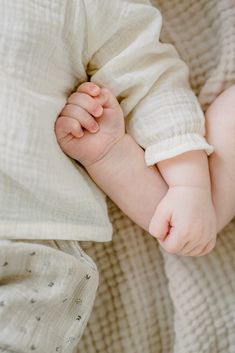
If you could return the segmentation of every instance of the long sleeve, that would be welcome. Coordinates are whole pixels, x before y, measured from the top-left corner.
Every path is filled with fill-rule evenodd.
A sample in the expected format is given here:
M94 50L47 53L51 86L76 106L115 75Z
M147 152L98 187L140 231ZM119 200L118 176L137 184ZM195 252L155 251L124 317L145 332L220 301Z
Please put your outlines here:
M187 151L203 149L209 154L213 151L213 147L208 144L204 137L205 132L204 117L198 102L191 90L188 81L188 70L186 66L179 58L173 46L161 43L159 38L162 24L161 13L147 1L143 0L86 0L85 4L87 13L88 53L87 71L93 81L110 89L117 96L125 114L127 131L133 136L137 143L145 149L145 157L147 165L152 165L162 160L170 158Z

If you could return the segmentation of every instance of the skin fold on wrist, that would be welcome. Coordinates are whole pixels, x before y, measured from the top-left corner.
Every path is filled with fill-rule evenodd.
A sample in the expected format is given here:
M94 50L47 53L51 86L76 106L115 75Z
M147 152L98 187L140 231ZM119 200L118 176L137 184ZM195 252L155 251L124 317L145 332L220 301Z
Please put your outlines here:
M112 164L112 169L115 168L116 163L125 157L126 153L124 153L125 151L125 146L129 143L130 137L129 135L125 134L111 146L107 146L106 150L104 152L100 157L100 158L95 161L91 164L86 166L84 166L88 172L97 168L101 168L102 167L106 164L111 162Z

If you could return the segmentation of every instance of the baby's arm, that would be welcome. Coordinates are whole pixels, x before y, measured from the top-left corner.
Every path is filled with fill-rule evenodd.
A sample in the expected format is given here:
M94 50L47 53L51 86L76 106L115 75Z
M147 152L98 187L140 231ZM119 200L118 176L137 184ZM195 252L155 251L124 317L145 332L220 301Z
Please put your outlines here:
M210 187L207 183L208 177L204 152L195 152L195 156L189 156L197 159L191 163L194 167L193 171L198 173L202 181L206 180L205 186L197 183L198 188L191 184L184 189L179 185L172 186L167 194L167 186L155 167L147 167L144 158L144 152L124 130L123 116L118 103L108 90L97 88L96 94L91 94L90 88L93 84L87 83L79 87L79 92L73 95L73 104L67 104L56 124L56 131L58 142L66 153L83 164L92 178L99 186L130 218L143 228L148 230L150 221L159 202L162 210L164 209L169 212L161 217L158 224L162 224L162 220L171 224L171 220L168 216L173 213L171 209L176 209L180 216L177 224L173 225L178 231L177 237L173 237L173 241L166 245L162 240L162 246L168 251L181 254L182 243L189 243L191 249L200 246L200 251L194 254L206 253L213 248L215 241L215 234L212 228L208 229L209 222L213 227L213 221L210 216L210 210L213 214L210 196ZM100 110L100 115L96 117L99 124L99 131L95 133L84 132L80 139L80 123L84 124L89 113L89 121L95 120L91 115L96 109ZM172 172L175 176L177 168L173 160L163 167L166 179L170 183ZM189 157L184 155L179 170L187 172L185 164ZM184 216L183 228L181 227L182 213L189 209L195 212ZM194 209L186 203L196 201ZM199 229L198 225L206 225L205 229ZM169 211L163 205L170 203ZM195 234L194 230L200 230L200 234ZM161 238L163 232L155 234ZM152 223L152 230L156 226ZM193 181L189 174L190 179L184 179ZM198 169L195 163L199 163ZM90 100L86 98L93 96ZM202 174L199 172L202 167ZM173 243L176 238L176 244Z
M125 134L123 113L117 101L109 91L105 89L101 89L92 83L84 83L79 87L77 92L73 93L69 98L67 103L55 125L55 130L58 142L64 152L68 155L82 164L95 182L133 221L144 229L148 231L150 221L153 215L157 205L167 191L167 186L160 176L155 167L147 167L144 158L144 151L135 142L131 136ZM97 120L99 127L98 131L92 131L92 127Z
M158 206L152 219L150 225L150 233L158 238L163 248L170 252L178 253L182 255L201 255L212 250L215 245L216 239L216 219L214 207L212 203L210 178L207 154L203 151L198 150L185 153L170 159L158 163L158 167L164 179L169 186L168 192Z
M163 163L166 165L160 167L165 179L170 186L168 190L155 167L146 167L144 159L144 152L129 135L125 134L118 144L113 147L103 159L87 168L88 173L99 186L131 219L158 239L161 245L167 252L176 253L180 255L193 256L205 255L214 248L216 241L216 220L214 208L212 203L207 158L205 152L199 151L189 152Z

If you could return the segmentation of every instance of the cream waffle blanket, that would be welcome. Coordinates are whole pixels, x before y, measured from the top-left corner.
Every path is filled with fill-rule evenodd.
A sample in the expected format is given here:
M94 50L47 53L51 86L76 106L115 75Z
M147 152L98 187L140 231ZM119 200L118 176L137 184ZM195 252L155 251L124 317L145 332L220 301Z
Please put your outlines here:
M184 258L161 253L156 242L136 226L110 202L110 215L114 228L113 242L104 244L84 243L84 247L96 262L100 272L100 285L95 305L90 321L78 349L78 353L228 353L235 353L235 221L231 222L219 236L216 248L211 255L203 258ZM223 90L235 81L235 4L228 0L187 0L162 0L154 2L162 12L164 21L162 39L173 43L190 68L192 86L204 108Z

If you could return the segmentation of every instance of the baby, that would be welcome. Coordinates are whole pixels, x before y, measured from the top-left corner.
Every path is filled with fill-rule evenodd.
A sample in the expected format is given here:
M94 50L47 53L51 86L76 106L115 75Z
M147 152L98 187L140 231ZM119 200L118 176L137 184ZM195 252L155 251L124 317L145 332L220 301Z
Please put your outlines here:
M230 164L234 153L231 149L235 131L228 127L234 127L235 111L232 107L235 97L235 85L220 95L209 108L206 115L208 141L214 146L215 152L210 156L209 161L204 150L193 150L159 162L154 166L148 167L144 160L144 152L129 134L125 133L125 127L122 109L113 94L107 89L90 82L86 82L80 85L75 93L70 96L55 125L55 131L59 145L66 154L81 163L91 177L102 190L134 221L157 238L163 248L168 252L188 256L201 256L209 253L214 247L216 243L216 233L222 229L235 214L235 201L228 196L235 190L235 173L234 163Z

